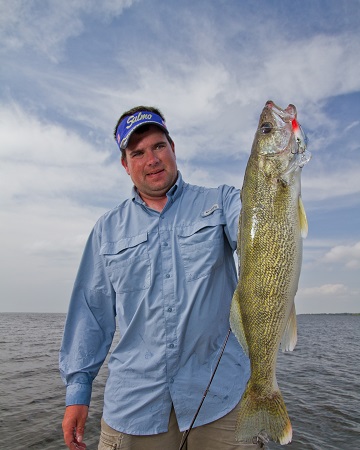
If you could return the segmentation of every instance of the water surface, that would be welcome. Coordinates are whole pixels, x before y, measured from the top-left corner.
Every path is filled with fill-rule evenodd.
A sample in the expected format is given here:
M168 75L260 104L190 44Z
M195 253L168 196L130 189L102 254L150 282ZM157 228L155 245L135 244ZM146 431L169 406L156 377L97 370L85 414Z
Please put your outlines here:
M360 448L360 316L350 315L299 315L298 320L298 343L294 353L279 353L277 376L293 426L293 442L285 447L272 443L268 446L270 450L286 449L293 450L350 450ZM61 424L64 408L65 389L58 373L58 353L65 318L64 314L25 314L0 314L0 423L1 439L0 448L6 450L58 450L66 448L63 442ZM94 382L92 399L85 440L89 450L97 450L103 393L107 372L105 365Z

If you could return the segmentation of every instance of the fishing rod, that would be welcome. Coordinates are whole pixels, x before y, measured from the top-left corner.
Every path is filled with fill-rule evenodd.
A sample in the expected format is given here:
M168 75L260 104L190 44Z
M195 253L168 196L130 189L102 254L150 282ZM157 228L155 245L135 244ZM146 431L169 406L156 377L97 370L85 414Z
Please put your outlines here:
M209 382L204 392L202 399L189 427L184 433L182 439L179 449L180 450L182 450L187 441L187 439L192 428L199 413L205 399L209 390L214 377L225 349L228 340L231 332L231 328L228 331L220 352L216 365L212 374Z

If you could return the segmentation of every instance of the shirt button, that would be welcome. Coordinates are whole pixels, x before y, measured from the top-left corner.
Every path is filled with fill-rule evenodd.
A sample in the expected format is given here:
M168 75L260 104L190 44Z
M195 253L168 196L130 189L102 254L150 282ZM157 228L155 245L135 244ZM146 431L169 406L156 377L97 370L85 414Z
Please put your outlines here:
M170 274L166 274L165 278L166 276L166 278L170 278Z
M174 344L170 343L172 344L169 344L169 348L174 348Z
M174 379L172 378L170 378L169 382L172 383L174 383Z
M172 308L170 306L167 311L170 312L172 312Z
M168 245L167 241L166 243L165 241L163 244L164 247L167 247Z

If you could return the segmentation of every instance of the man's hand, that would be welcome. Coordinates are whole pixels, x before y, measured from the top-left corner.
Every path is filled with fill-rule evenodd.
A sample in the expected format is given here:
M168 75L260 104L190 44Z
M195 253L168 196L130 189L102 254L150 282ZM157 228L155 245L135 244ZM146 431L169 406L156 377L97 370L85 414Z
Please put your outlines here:
M86 447L85 443L82 443L85 429L85 424L88 414L88 405L70 405L72 406L67 406L65 412L62 424L63 432L64 436L64 440L68 448L71 450L85 449Z

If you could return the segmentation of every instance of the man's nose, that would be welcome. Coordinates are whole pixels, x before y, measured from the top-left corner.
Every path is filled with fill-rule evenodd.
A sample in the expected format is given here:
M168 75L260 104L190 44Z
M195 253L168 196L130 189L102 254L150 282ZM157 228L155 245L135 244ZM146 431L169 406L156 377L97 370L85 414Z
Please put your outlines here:
M147 164L152 165L157 164L160 160L156 154L155 152L150 152L148 156Z

